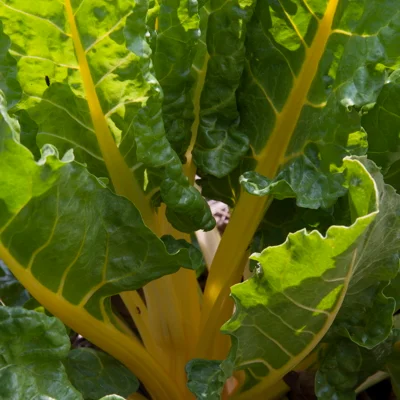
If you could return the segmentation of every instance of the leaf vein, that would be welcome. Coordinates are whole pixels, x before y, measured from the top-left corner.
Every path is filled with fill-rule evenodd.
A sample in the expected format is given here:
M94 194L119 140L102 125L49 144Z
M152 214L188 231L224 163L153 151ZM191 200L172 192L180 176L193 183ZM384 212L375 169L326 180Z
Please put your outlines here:
M38 19L42 21L46 22L51 25L58 30L64 35L68 37L71 37L71 35L67 33L61 28L53 22L45 18L38 16L34 14L29 13L25 11L12 7L4 2L3 0L0 0L0 4L1 3L7 8L15 12L20 13L29 17Z
M95 133L94 129L88 126L84 123L78 118L72 114L69 110L45 98L43 98L39 96L29 95L32 98L47 102L55 107L60 109L67 113L69 116L86 129L94 133Z
M127 14L122 17L121 18L114 26L110 28L110 30L105 33L98 38L90 45L84 50L85 52L86 53L87 53L95 46L103 40L109 36L121 25L128 16L132 14L132 11L129 11Z
M57 62L48 58L38 56L34 56L30 55L22 54L14 50L9 50L10 54L17 57L24 58L38 59L39 60L52 62L53 64L58 66L63 67L70 69L74 69L78 70L80 68L77 66L60 63Z
M324 314L328 316L330 316L330 313L324 310L316 309L305 305L298 302L283 292L281 294L298 307L311 312Z
M76 147L80 148L86 152L91 156L94 158L98 159L100 161L104 162L104 159L101 157L95 154L86 148L72 140L55 134L43 131L39 132L38 131L38 135L43 135L52 136L70 143Z

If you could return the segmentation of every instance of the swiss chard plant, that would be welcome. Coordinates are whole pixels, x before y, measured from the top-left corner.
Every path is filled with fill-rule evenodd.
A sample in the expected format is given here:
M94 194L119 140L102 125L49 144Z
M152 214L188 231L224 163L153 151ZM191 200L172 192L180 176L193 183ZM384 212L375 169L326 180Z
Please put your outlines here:
M400 307L400 172L400 0L0 0L0 260L0 368L0 399L141 399L165 400L208 399L278 399L301 389L301 376L311 377L314 394L321 400L349 400L374 383L390 377L394 391L400 395L400 326L394 315ZM206 200L222 201L230 207L231 220L221 236ZM68 329L88 339L96 348L71 348ZM112 306L118 295L130 314L128 319Z

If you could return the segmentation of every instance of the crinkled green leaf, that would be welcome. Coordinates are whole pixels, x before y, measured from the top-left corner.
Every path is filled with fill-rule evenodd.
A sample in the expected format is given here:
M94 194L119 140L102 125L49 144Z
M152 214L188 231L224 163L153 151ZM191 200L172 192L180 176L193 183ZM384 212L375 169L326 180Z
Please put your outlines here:
M183 157L191 139L191 129L194 119L193 104L191 96L191 91L195 82L191 74L191 68L196 51L196 47L200 34L199 26L200 22L196 0L161 0L159 4L158 21L156 44L153 55L155 74L162 88L164 94L163 105L163 118L167 137L172 146L179 156Z
M324 195L320 192L325 189L324 180L328 183L328 178L322 176L316 180L311 180L301 178L302 170L298 171L289 168L285 170L272 180L265 177L254 171L249 171L243 174L239 180L241 184L248 193L259 196L273 195L277 199L295 198L298 206L314 209L322 207L327 208L333 205L336 200L338 195L344 195L346 190L342 185L342 178L339 172L330 176L337 179L332 180L332 195ZM296 177L292 175L296 172Z
M356 400L356 395L354 391L359 381L358 375L362 364L362 357L358 346L350 341L343 341L335 346L326 354L321 367L316 376L316 394L319 400L326 400L336 398L339 400Z
M35 162L30 152L17 142L18 127L15 121L9 118L3 105L0 110L3 115L0 127L0 169L2 173L0 184L0 244L4 246L2 251L13 257L23 269L31 272L34 278L56 295L83 308L98 319L105 320L112 316L108 296L124 291L137 289L152 280L177 271L181 266L189 268L197 266L192 263L190 249L184 248L169 254L164 244L143 222L138 211L127 199L115 195L81 165L73 161L72 153L67 154L61 161L55 148L49 145L44 147L39 162Z
M340 400L356 399L355 389L369 377L380 371L390 370L390 366L395 364L398 359L397 351L394 346L399 337L400 330L394 329L388 338L372 349L369 350L358 346L350 340L342 339L332 344L325 350L320 362L320 366L316 375L315 390L318 399L323 400L329 400L333 398Z
M295 193L287 182L278 179L274 180L269 179L261 175L254 171L248 171L241 176L239 180L242 185L247 192L254 195L259 196L265 196L271 194L273 194L275 198L280 200L288 198L292 198L296 197L296 193Z
M189 389L196 397L196 399L217 400L221 398L222 389L226 379L221 368L221 361L197 359L193 359L187 364L186 369L188 380L187 385Z
M367 149L366 135L362 127L360 109L375 102L389 75L388 68L398 68L400 51L397 44L400 33L398 18L400 7L398 1L388 0L383 2L378 0L345 2L333 0L307 2L297 1L287 2L266 1L257 3L256 9L246 29L246 62L240 85L236 94L240 116L239 130L249 138L251 151L246 156L246 164L251 158L256 165L243 171L251 169L273 181L283 180L295 193L299 206L315 208L331 206L337 198L343 195L343 176L337 172L345 155L363 155ZM231 197L230 189L235 187L235 182L225 188L214 181L215 194L224 190L225 197Z
M165 134L161 111L163 99L160 86L153 74L149 47L146 41L147 31L145 23L148 6L147 0L136 2L125 0L117 2L91 0L72 4L75 19L99 102L112 134L125 162L150 200L152 195L160 189L162 199L167 205L167 215L174 226L181 230L212 229L215 223L206 203L197 190L191 186L183 173L180 160L169 144ZM17 60L17 76L22 89L22 100L14 106L15 110L25 110L38 128L36 139L39 148L48 143L57 147L61 154L72 148L78 161L87 164L89 170L97 176L106 177L109 172L96 136L88 106L94 99L88 97L83 86L82 66L77 60L64 3L50 0L42 0L40 5L22 0L14 0L0 4L0 18L4 26L4 32L11 38L11 47L3 45L3 57ZM9 61L10 70L15 71L15 61ZM47 75L50 81L48 88L45 79ZM2 36L5 42L9 39Z
M400 227L400 198L391 186L385 185L379 169L371 163L368 163L368 170L374 178L380 194L380 212L377 223L372 226L360 257L359 264L363 267L355 272L350 283L348 291L342 307L334 323L334 329L345 329L350 338L361 346L372 348L385 339L390 332L393 323L392 316L396 306L395 299L387 297L383 294L386 286L396 277L399 271L400 249L399 235Z
M183 249L187 249L191 262L191 269L197 270L202 267L204 262L202 253L198 248L190 244L183 239L176 240L172 235L166 235L161 238L167 250L171 254L175 254L179 253Z
M30 118L28 113L24 110L20 110L14 114L18 120L20 127L20 142L26 147L30 150L36 160L39 160L41 156L40 151L36 143L36 139L38 131L38 127L36 123Z
M368 134L368 156L378 164L383 170L386 182L394 186L397 190L399 189L400 144L399 136L400 126L400 69L391 74L387 82L383 88L373 108L364 115L362 121L363 126Z
M0 20L0 86L0 90L4 92L7 96L10 108L16 104L20 100L21 96L21 88L17 78L16 61L8 52L11 44L10 40L7 36L3 34L3 25Z
M398 273L392 280L391 278L390 284L386 287L385 287L383 292L386 297L390 297L394 299L396 303L396 305L395 312L399 310L400 308L400 273Z
M85 400L96 400L101 397L111 394L119 395L123 397L127 397L138 390L139 383L136 377L125 367L112 357L102 352L93 349L83 348L78 348L69 352L64 364L68 377L73 385L82 395Z
M70 343L63 324L56 318L49 317L44 314L19 308L0 307L0 398L9 400L40 399L69 400L78 400L83 398L71 384L68 379L62 361L68 354Z
M392 328L392 318L396 305L395 299L386 297L382 292L382 286L378 283L385 279L376 277L378 284L368 286L368 287L355 295L350 287L347 296L335 322L333 328L334 332L343 330L342 334L350 337L352 341L363 347L372 348L384 340L389 334Z
M292 233L305 228L309 232L316 229L324 236L328 228L332 225L347 225L351 224L350 218L346 215L342 215L342 211L347 210L348 203L345 198L340 198L334 207L327 209L317 209L319 210L301 208L296 205L296 199L274 200L268 209L256 232L251 245L251 253L260 252L268 246L275 246L284 243L289 233ZM250 260L250 264L252 271L258 263L254 260Z
M18 281L4 263L0 259L0 299L5 305L10 306L22 306L28 301L30 297L28 292Z
M227 2L222 0L208 2L202 9L202 18L207 19L206 34L201 38L206 42L207 49L200 48L202 59L201 64L195 67L198 81L202 81L201 96L199 92L195 92L195 110L198 115L196 123L197 135L193 156L196 164L200 170L220 178L231 172L239 164L240 160L248 150L248 138L239 127L240 120L236 98L236 91L239 85L245 64L245 53L246 25L252 16L256 2L252 0L246 1L239 0Z

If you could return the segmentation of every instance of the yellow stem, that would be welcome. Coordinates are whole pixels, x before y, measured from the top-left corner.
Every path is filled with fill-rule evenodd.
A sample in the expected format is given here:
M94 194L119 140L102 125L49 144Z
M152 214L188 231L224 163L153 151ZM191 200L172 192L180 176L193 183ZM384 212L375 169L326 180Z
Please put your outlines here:
M196 166L193 161L192 152L194 148L196 142L197 136L200 120L200 114L201 106L200 108L201 94L204 86L207 70L208 62L210 58L209 54L206 53L203 64L198 74L194 91L193 99L195 120L192 125L191 133L191 140L187 150L185 154L186 158L186 163L184 166L184 171L190 182L193 186L196 172Z
M230 292L229 287L238 282L242 275L244 266L243 256L259 224L262 219L270 201L269 197L256 197L242 193L236 206L231 220L225 232L213 262L204 295L204 304L202 313L200 341L198 348L198 355L206 358L213 357L212 343L221 326L225 321L219 315L225 316L224 307L232 308L230 303L226 299ZM284 162L287 149L298 122L303 106L307 100L307 96L317 72L327 42L331 33L332 24L339 0L329 0L324 17L319 21L319 25L312 45L306 49L305 61L298 75L294 80L292 90L281 112L277 115L274 128L263 151L255 157L258 162L256 169L259 173L270 178L274 178Z
M186 363L185 333L183 326L183 314L179 303L183 299L178 299L174 290L174 286L170 274L147 284L144 288L149 314L149 322L154 339L157 346L163 348L168 357L168 365L164 366L170 375L170 379L184 391L186 390L186 384L184 375L184 367Z
M149 324L157 345L163 348L168 354L168 370L185 393L186 398L192 398L186 387L186 381L185 366L188 361L193 358L199 330L200 310L199 292L195 271L181 269L176 273L162 278L145 286L144 290L149 312ZM169 223L165 216L165 204L158 209L158 228L161 234L169 234L178 239L184 239L190 242L190 236L175 230Z
M145 347L154 358L157 359L161 366L164 366L168 364L168 360L164 350L156 345L150 328L147 307L136 291L132 291L130 292L122 292L120 295L132 318L143 342Z
M270 197L255 197L243 191L235 208L230 221L224 233L211 267L204 294L197 356L203 358L210 358L219 359L227 354L214 354L214 340L219 334L219 329L231 314L233 307L233 303L229 296L231 286L240 282L247 259L247 249L269 202ZM219 340L229 342L229 337L225 335ZM221 350L227 349L225 344Z
M217 226L212 230L207 232L203 231L196 231L196 237L198 242L207 266L208 270L210 270L211 265L219 245L221 240L221 236L219 232Z
M146 224L153 229L154 221L154 213L141 188L123 158L111 134L104 114L99 101L93 81L90 69L86 58L86 54L81 42L70 0L65 0L65 6L70 27L76 55L91 116L95 132L100 149L115 190L118 194L126 197L134 203L139 210Z
M183 324L186 340L185 345L187 353L187 361L194 357L195 349L197 344L200 324L200 292L195 271L185 269L181 269L176 273L171 276L171 280L174 286L174 290L181 306L181 310L183 317ZM163 233L171 235L176 239L183 239L190 243L191 239L189 234L183 233L173 228L164 216Z
M39 282L29 269L25 268L16 261L5 246L0 242L0 256L23 286L29 288L30 293L39 303L44 304L51 313L62 320L65 324L81 334L90 341L113 356L129 368L144 384L154 400L160 400L171 399L184 400L185 398L176 385L154 359L137 340L124 334L108 322L104 322L95 318L82 307L73 304L69 302L59 294L51 291Z

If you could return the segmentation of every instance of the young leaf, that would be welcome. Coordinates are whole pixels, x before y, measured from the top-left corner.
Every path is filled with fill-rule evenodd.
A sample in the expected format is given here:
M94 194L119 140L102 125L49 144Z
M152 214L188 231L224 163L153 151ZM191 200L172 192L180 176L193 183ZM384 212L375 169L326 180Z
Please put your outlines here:
M111 394L115 394L126 397L137 391L139 383L136 377L125 367L112 357L102 352L93 349L83 348L78 348L69 352L64 364L68 377L75 388L79 390L85 400L96 400L101 397Z
M58 319L49 317L44 314L19 308L0 307L0 399L19 399L36 398L64 400L82 400L83 398L71 384L68 379L62 361L67 356L70 346L69 339L64 326Z

